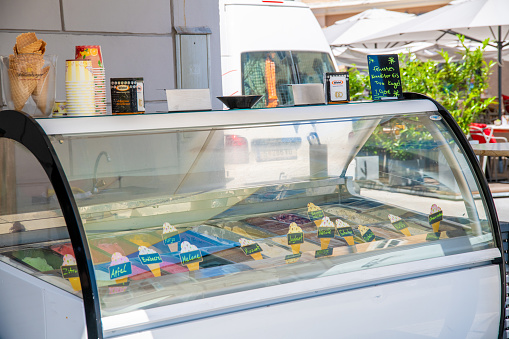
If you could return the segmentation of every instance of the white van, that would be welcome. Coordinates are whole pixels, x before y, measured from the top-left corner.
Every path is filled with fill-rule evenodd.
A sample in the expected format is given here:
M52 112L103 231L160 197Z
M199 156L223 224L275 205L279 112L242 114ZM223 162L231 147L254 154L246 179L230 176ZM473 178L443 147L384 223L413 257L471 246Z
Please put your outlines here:
M293 105L290 84L323 83L323 72L335 72L334 58L320 26L309 7L303 3L291 1L236 0L220 0L221 53L223 94L227 96L234 95L251 95L256 94L264 96L255 107L271 107Z

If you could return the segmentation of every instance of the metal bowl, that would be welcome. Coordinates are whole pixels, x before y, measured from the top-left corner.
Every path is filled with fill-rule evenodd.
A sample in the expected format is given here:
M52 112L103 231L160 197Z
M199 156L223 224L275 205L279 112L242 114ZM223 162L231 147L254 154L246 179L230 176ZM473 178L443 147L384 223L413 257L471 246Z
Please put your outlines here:
M222 102L230 109L246 109L250 108L256 104L262 97L261 95L239 95L235 96L226 96L216 97Z

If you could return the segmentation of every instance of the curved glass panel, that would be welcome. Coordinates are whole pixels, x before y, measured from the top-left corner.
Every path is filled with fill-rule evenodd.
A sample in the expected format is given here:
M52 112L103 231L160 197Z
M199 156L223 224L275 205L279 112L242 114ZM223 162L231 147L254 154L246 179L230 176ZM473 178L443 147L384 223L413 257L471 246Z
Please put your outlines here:
M251 126L234 126L215 129L148 132L54 137L53 143L73 189L90 246L99 290L99 299L104 316L293 282L396 264L474 251L494 247L492 229L469 164L442 120L430 120L430 112L417 114Z
M23 145L10 139L0 138L0 261L6 263L49 283L81 297L81 289L73 249L70 242L66 224L52 186L45 172L37 160Z

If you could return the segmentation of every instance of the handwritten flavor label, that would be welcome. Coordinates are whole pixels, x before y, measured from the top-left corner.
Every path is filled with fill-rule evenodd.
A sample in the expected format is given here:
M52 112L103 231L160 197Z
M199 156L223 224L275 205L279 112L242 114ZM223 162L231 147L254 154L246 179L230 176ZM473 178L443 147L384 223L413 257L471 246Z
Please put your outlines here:
M439 211L439 212L434 213L430 215L429 216L429 221L430 225L434 224L435 223L443 220L443 211Z
M399 220L394 223L391 224L397 229L395 230L398 230L399 231L403 229L408 228L408 226L404 220Z
M249 255L263 251L262 250L262 248L256 243L251 245L241 247L242 251L247 255Z
M180 242L180 234L176 232L172 233L163 234L163 242L165 245L169 245L178 242Z
M129 262L111 266L109 268L110 279L112 280L125 277L130 275L132 274L132 270L131 263Z
M316 211L308 211L308 215L309 217L312 221L319 220L323 219L324 217L325 216L323 211L322 210L318 210Z
M180 254L181 263L184 265L185 264L189 264L203 261L203 258L200 250L196 250L194 251L193 251L181 253Z
M338 235L341 237L353 236L354 235L352 227L341 227L337 229L338 231Z
M150 253L152 254L147 254L139 255L139 258L142 264L148 265L149 264L161 263L163 261L158 253Z
M372 95L372 100L380 100L385 97L396 98L402 97L402 87L398 56L397 54L392 54L390 55L368 55L368 67L370 79Z
M77 270L77 265L70 265L66 266L61 266L62 277L66 279L75 278L75 277L79 277L78 268Z
M332 255L333 253L333 248L329 248L327 249L319 250L315 251L315 258L318 258Z
M370 242L375 240L375 234L371 231L373 230L369 230L361 236L363 238L365 242Z
M301 257L301 254L299 253L297 254L293 254L285 256L285 260L287 261L291 261L294 262Z
M302 244L304 241L304 234L302 233L290 233L287 235L288 243L289 245L298 244Z
M333 227L318 227L318 232L317 234L318 238L333 238L335 234L335 228Z
M438 233L428 233L426 237L426 241L434 241L439 240L440 236L440 232L436 232Z

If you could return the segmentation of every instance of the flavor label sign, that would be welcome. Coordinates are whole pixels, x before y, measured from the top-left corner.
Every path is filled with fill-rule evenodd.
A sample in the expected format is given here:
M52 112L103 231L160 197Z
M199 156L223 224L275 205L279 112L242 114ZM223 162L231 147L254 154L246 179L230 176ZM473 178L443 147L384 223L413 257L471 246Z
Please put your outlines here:
M110 279L113 280L131 275L132 273L132 268L130 262L122 263L122 264L114 265L109 267L109 271Z
M171 233L163 234L163 242L165 245L169 245L178 242L180 242L180 235L178 232L175 232Z
M286 261L292 261L292 263L298 260L301 256L301 254L299 253L297 254L286 255L285 258Z
M333 227L318 227L318 232L317 234L318 238L333 238L335 234L335 228Z
M333 253L333 248L329 248L327 249L319 250L315 251L315 258L318 258L332 255Z
M351 227L342 227L337 229L338 231L338 235L341 237L353 236L354 235L353 230Z
M429 215L429 221L430 225L431 225L435 223L443 220L443 211L440 211Z
M196 250L194 251L193 251L181 253L180 254L181 263L184 265L185 264L189 264L203 261L203 258L200 250Z
M408 226L404 220L399 220L394 223L391 224L397 229L395 230L398 230L399 231L403 229L408 228Z
M150 253L152 254L147 254L139 255L139 258L142 264L146 265L151 264L160 263L163 261L158 253Z
M371 231L373 230L368 230L363 236L362 234L362 238L363 238L365 242L370 242L375 240L375 234Z
M249 255L257 253L262 251L262 248L256 243L251 245L241 247L242 251L247 255Z
M69 265L67 266L61 266L62 277L65 279L67 279L79 277L78 268L77 270L77 265Z
M302 233L290 233L287 235L288 243L289 245L298 244L302 244L304 241L304 234Z
M373 100L380 100L383 98L398 98L402 97L402 90L401 77L399 67L399 60L397 54L393 54L389 55L367 55L370 81L371 85L372 97Z
M312 221L319 220L323 219L324 217L325 216L323 211L322 210L318 210L316 211L308 211L308 215L309 217Z

